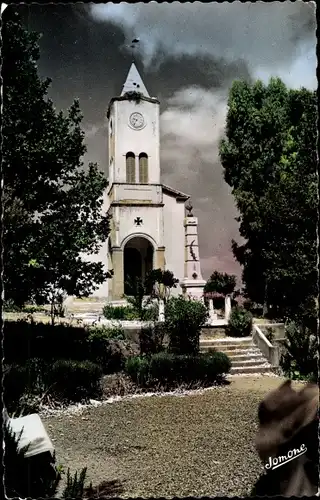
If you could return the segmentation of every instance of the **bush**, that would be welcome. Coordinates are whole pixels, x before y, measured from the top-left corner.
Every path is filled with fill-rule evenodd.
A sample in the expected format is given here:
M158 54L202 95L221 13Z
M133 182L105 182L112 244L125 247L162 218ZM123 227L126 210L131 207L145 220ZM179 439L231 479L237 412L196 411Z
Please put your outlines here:
M31 324L25 321L21 321L13 322L9 321L4 323L4 346L5 360L6 364L11 365L15 364L22 365L26 364L30 358L37 358L42 360L47 364L60 359L88 360L95 362L100 353L105 353L105 347L110 339L125 339L125 335L123 329L119 327L108 328L104 327L77 327L66 325L58 325L53 326L48 324L38 323Z
M129 359L126 364L126 372L132 379L137 384L144 387L154 386L160 383L163 387L170 388L186 382L188 384L197 382L212 383L216 381L230 371L231 363L226 354L219 352L200 354L196 356L188 355L179 355L168 352L161 352L148 357L144 357L140 356Z
M137 316L133 308L128 306L116 306L108 305L108 304L104 306L103 310L103 314L106 319L127 320L137 319Z
M159 306L157 302L146 307L144 311L144 321L158 322L159 312Z
M106 305L103 309L103 314L106 319L113 319L125 321L140 320L141 313L132 306L118 306ZM143 308L143 321L157 321L158 317L158 304L153 304Z
M58 324L54 326L42 323L32 323L23 320L19 321L8 321L4 322L4 348L5 362L8 364L25 364L29 358L38 358L46 361L50 361L60 359L74 359L83 360L87 359L88 353L88 346L87 341L89 333L89 329L85 327L79 327Z
M77 470L73 478L70 473L70 469L67 470L67 483L65 489L63 493L62 498L83 498L84 489L84 485L87 473L87 469L86 467L81 470L78 478Z
M317 382L318 372L318 350L317 339L308 328L298 323L292 322L286 326L286 340L284 344L284 352L281 357L280 361L280 365L283 370L285 375L293 379L302 379Z
M5 365L4 386L4 401L8 410L11 411L18 409L23 405L23 401L20 402L21 398L32 394L34 395L43 393L46 389L45 380L46 373L48 372L49 367L42 359L32 358L22 365L13 364L13 365Z
M93 342L95 341L100 342L100 341L104 342L111 339L121 340L125 340L126 338L123 328L119 325L110 328L103 325L101 326L93 326L89 327L88 332L88 341Z
M150 378L149 373L150 359L146 357L140 356L136 356L127 359L125 365L125 372L130 376L134 383L144 387L148 385Z
M172 297L167 302L165 306L165 328L169 338L169 350L177 354L197 354L199 351L199 340L202 327L206 324L208 317L208 310L202 302L195 300L189 300L182 297Z
M3 381L4 387L4 391L3 395L4 399L4 403L8 410L8 411L12 411L16 406L20 398L26 390L28 378L27 377L27 367L15 364L11 365L4 365L4 377Z
M165 327L163 323L156 323L152 326L142 328L139 335L139 339L140 353L141 355L146 354L154 354L163 350L164 349L163 345L165 334Z
M51 393L61 398L75 401L83 398L99 396L100 391L100 380L102 376L102 367L98 364L87 361L65 360L57 360L51 367L48 373L47 380L47 388L51 387Z
M231 368L231 362L229 358L226 354L222 352L217 351L215 352L210 352L203 354L201 366L203 367L204 376L210 381L214 381L219 379L223 375L229 373Z
M231 310L229 321L226 330L226 335L234 337L243 337L251 335L253 319L252 314L243 307L237 306Z

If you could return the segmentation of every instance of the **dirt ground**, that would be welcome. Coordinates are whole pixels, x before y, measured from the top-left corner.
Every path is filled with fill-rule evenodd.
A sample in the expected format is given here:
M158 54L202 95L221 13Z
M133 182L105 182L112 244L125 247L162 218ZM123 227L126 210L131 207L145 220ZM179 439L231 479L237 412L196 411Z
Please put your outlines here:
M254 447L254 438L257 427L257 408L262 398L281 383L283 379L272 377L232 377L229 385L183 396L145 397L119 401L84 410L82 414L43 417L43 421L56 448L57 461L73 471L88 466L88 481L95 486L104 481L115 481L118 486L114 494L123 498L130 497L216 496L247 496L263 469Z

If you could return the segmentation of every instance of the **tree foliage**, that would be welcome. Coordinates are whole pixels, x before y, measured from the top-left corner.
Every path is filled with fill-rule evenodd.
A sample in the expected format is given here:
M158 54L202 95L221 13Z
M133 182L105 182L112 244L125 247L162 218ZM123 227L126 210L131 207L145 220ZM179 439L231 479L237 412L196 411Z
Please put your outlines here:
M290 377L291 379L304 378L316 383L318 378L318 361L319 355L317 337L306 327L302 324L291 322L286 327L286 339L284 345L284 349L281 357L280 364L286 376Z
M210 277L205 285L204 292L215 292L224 295L229 295L233 293L236 285L236 275L231 275L227 273L222 273L215 271Z
M149 316L147 308L151 304L153 299L166 301L170 298L171 289L176 287L179 280L175 278L172 272L168 270L164 270L158 269L154 269L147 273L145 279L138 277L134 279L128 279L126 285L129 292L125 297L128 302L137 314L140 320L144 320Z
M84 134L80 126L82 118L78 100L74 101L67 112L57 111L48 96L50 80L39 78L37 67L39 56L39 34L28 32L22 25L18 16L10 7L3 14L2 39L3 116L2 143L4 182L3 204L4 208L4 231L3 235L5 268L4 273L5 298L20 305L31 299L40 302L64 293L79 296L87 296L110 276L101 262L89 262L80 255L97 253L100 245L109 235L109 217L101 212L104 190L107 184L106 179L95 164L89 164L86 172L83 167L82 157L85 153Z
M167 302L165 306L165 329L169 339L169 347L170 351L180 354L197 354L199 351L199 341L202 327L204 327L208 319L208 311L205 305L200 301L187 299L182 296L177 297L171 297Z
M179 281L170 270L164 270L160 269L155 269L149 272L147 276L147 287L152 290L151 296L165 302L169 299L172 288L176 288Z
M220 155L226 181L231 187L240 215L240 234L246 241L242 246L233 241L232 246L235 257L243 267L243 280L247 296L252 300L272 308L281 316L314 315L317 292L316 249L317 198L316 148L317 122L316 93L303 88L299 90L288 89L280 79L271 79L266 87L260 80L253 85L238 81L234 82L229 95L226 134L220 145Z

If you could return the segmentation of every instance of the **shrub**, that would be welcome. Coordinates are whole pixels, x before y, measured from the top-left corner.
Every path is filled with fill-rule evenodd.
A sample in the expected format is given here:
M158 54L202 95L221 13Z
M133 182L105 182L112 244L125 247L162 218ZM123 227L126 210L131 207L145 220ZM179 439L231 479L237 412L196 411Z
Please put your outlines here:
M317 339L308 328L301 324L295 322L291 322L286 327L286 340L284 344L284 351L281 357L280 362L281 367L287 376L293 379L304 379L317 382L318 370L318 350Z
M89 327L88 332L88 342L100 341L104 342L110 339L125 340L126 338L123 328L119 325L114 326L110 328L103 325L101 326L93 326Z
M182 297L172 297L167 302L165 306L165 325L166 331L169 337L169 351L179 354L195 354L199 352L199 340L202 327L205 325L208 318L208 312L205 306L202 302L195 300L189 300Z
M230 372L231 366L231 362L229 358L226 354L222 352L217 351L215 352L210 352L203 354L202 359L202 363L204 373L208 381L213 381L218 380L221 376Z
M47 386L52 388L51 392L59 397L69 400L77 400L83 398L99 396L100 384L100 380L102 376L102 368L100 365L87 361L65 360L57 360L51 367L47 379Z
M61 498L83 498L84 489L84 485L87 473L87 469L86 467L81 470L78 479L78 475L77 470L73 478L70 473L70 469L67 470L67 484Z
M114 339L110 339L104 349L104 357L101 362L103 369L104 374L109 374L118 372L123 370L127 359L130 357L137 355L139 351L138 346L136 346L127 341L118 340Z
M146 357L139 356L135 356L127 359L125 365L125 370L126 372L136 384L143 386L148 386L150 378L149 373L150 359Z
M200 354L196 356L190 355L179 355L168 352L161 352L148 357L135 357L127 361L126 366L126 372L132 379L137 384L144 387L153 386L160 383L163 386L169 388L184 383L190 384L196 382L213 383L230 371L231 363L226 354L219 352Z
M133 308L128 306L113 306L108 304L104 306L103 310L103 314L106 319L114 319L121 320L136 319L137 317Z
M158 321L159 313L159 306L157 302L146 307L144 311L144 321L149 321L156 322Z
M116 306L108 305L104 306L103 310L103 314L106 319L113 319L125 321L139 320L141 319L145 321L156 321L158 318L158 305L156 304L146 306L142 306L142 312L140 309L133 306Z
M13 364L13 365L5 365L4 386L4 400L8 410L10 411L15 409L19 409L23 405L23 401L20 401L23 396L40 394L44 392L46 388L45 381L45 377L48 370L48 366L42 359L32 358L22 365Z
M15 364L11 365L4 365L4 380L3 378L4 389L3 398L4 396L4 402L8 410L9 411L13 410L20 398L26 390L27 384L27 367Z
M155 323L153 326L145 327L141 329L139 336L139 341L140 353L141 355L146 354L154 354L163 350L164 349L163 345L165 334L165 328L163 323Z
M243 307L238 306L233 308L231 312L228 324L226 330L226 334L233 337L239 337L250 336L252 328L252 323L253 321L252 314Z
M244 308L252 313L252 315L258 318L262 318L263 316L263 305L259 304L248 299L246 299L243 304L243 306Z
M87 359L88 353L87 339L89 334L88 328L82 327L76 327L68 325L58 325L53 326L49 324L39 323L32 323L22 320L20 321L6 321L4 324L4 344L5 362L8 364L24 364L29 358L38 358L46 361L50 361L58 359Z

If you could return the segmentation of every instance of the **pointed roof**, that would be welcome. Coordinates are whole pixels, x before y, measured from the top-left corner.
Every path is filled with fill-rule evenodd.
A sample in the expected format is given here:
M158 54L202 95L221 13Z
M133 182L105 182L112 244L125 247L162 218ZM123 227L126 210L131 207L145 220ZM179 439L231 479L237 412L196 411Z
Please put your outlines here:
M131 91L139 92L145 96L150 98L150 96L146 88L136 67L134 63L132 63L126 80L123 86L122 92L121 95L122 96L127 92L133 92Z

